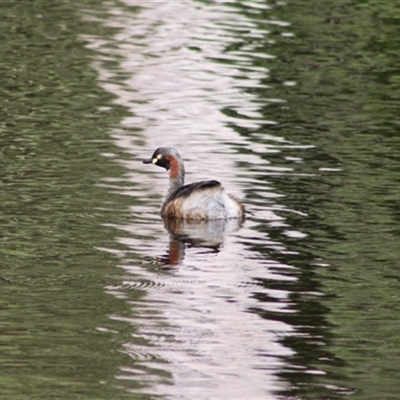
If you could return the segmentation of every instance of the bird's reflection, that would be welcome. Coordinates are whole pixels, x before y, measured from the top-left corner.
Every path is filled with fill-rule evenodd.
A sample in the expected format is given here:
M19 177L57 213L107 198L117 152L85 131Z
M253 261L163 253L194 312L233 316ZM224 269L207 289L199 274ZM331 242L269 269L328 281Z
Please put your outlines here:
M222 220L198 221L191 221L164 219L164 225L169 233L169 248L166 254L159 258L161 262L168 265L177 265L183 262L185 255L185 251L187 247L194 247L203 248L208 252L219 252L222 245L227 235L238 230L243 224L243 220L238 219Z

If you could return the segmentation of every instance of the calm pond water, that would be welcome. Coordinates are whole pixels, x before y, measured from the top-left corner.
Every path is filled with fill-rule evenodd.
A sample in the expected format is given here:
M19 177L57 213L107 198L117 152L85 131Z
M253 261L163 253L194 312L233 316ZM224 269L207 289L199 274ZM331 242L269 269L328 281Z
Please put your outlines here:
M400 399L400 353L400 198L398 156L400 152L400 70L398 62L400 9L396 3L370 0L345 1L210 1L190 0L155 2L82 0L78 2L1 2L0 66L2 78L0 105L1 164L0 311L1 371L0 398L9 399L354 399ZM187 181L216 178L245 203L249 216L242 227L230 223L165 225L157 213L168 183L165 171L140 163L160 145L176 146L186 161Z

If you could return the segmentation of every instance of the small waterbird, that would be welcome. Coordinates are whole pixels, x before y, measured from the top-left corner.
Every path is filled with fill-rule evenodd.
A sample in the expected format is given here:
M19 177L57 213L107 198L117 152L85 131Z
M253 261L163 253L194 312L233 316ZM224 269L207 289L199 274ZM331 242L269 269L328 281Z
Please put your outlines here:
M169 188L161 206L161 217L169 219L201 220L234 219L239 219L243 220L245 212L243 204L230 194L226 193L220 182L214 180L202 181L184 185L185 172L183 160L175 148L169 147L160 147L154 151L153 155L149 159L143 160L143 164L153 164L165 168L169 174Z

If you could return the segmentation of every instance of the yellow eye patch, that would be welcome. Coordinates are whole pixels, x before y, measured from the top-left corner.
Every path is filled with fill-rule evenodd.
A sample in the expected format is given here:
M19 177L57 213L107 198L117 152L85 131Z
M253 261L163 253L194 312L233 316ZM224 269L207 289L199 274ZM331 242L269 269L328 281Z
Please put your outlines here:
M153 157L152 163L155 164L156 164L158 160L160 160L163 156L162 154L158 154L154 159Z

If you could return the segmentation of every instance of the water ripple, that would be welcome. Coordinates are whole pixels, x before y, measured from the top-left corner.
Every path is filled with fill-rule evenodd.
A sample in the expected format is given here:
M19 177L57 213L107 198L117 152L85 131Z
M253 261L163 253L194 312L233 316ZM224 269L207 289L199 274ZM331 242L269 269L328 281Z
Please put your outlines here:
M132 315L116 314L110 317L132 326L131 340L124 342L123 351L139 362L134 368L121 367L119 379L125 380L139 372L150 388L147 393L175 396L182 392L189 399L225 397L230 398L273 398L273 393L287 385L276 373L283 367L283 357L292 354L292 350L281 344L280 338L293 334L291 325L276 318L267 320L259 316L291 313L290 288L270 288L265 282L296 282L295 267L279 259L278 255L294 254L279 238L273 237L265 228L279 229L280 237L300 241L304 234L288 224L286 214L296 213L278 202L284 197L268 179L298 175L296 167L301 161L301 152L309 150L307 146L290 142L268 128L279 126L279 122L265 116L264 105L285 105L285 100L271 95L261 99L256 91L272 88L265 83L271 74L267 64L276 58L274 53L265 52L265 44L272 46L274 41L268 37L276 26L288 27L287 23L271 18L255 19L251 16L270 12L272 6L260 1L204 3L186 0L177 2L142 2L134 8L130 1L106 4L107 16L101 23L115 31L111 37L84 36L87 47L95 52L93 67L98 73L100 85L115 96L115 104L125 107L128 113L117 126L110 127L110 135L130 159L116 161L128 171L122 180L106 180L100 183L112 191L132 197L131 219L124 224L109 224L119 232L115 241L126 250L119 266L125 275L122 284L106 287L107 293L126 300ZM155 148L167 144L177 147L185 159L188 180L218 178L236 196L245 199L249 213L244 227L188 226L165 226L157 215L162 196L168 186L164 172L142 167L140 160L149 156ZM87 18L93 20L97 16L88 11ZM270 161L271 156L280 163Z

